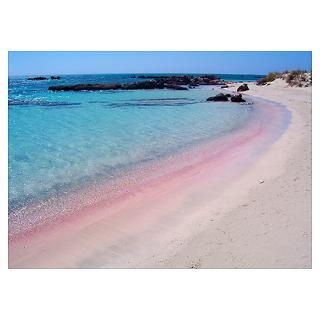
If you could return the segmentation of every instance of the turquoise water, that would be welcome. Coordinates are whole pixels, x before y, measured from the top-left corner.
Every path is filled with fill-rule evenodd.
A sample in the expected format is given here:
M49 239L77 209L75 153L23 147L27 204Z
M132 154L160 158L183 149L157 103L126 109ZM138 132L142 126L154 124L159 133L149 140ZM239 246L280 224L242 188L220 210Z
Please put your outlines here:
M67 192L76 186L89 184L102 180L112 180L129 168L168 157L180 151L216 138L242 126L248 121L254 111L253 107L229 103L219 103L205 102L208 97L218 93L219 89L212 90L204 87L186 91L164 90L113 91L91 92L48 92L48 85L93 82L121 82L138 81L133 75L87 75L83 76L65 76L60 80L38 81L27 81L25 77L9 78L9 213L31 202L50 197L61 192Z

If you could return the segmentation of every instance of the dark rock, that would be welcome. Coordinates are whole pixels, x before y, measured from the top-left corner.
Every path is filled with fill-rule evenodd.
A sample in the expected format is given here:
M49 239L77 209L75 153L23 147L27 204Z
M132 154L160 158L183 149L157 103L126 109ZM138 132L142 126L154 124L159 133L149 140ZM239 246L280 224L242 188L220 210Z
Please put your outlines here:
M242 84L237 90L237 92L240 92L249 90L248 85L246 84Z
M160 81L156 81L153 80L149 81L137 82L133 83L125 84L120 85L119 89L126 90L132 90L151 89L163 89L164 87L164 83Z
M40 80L48 80L48 78L40 76L41 77L31 77L26 80L29 80L37 81Z
M62 78L59 76L51 76L50 79L53 80L59 80Z
M230 87L227 85L223 85L222 84L221 89L228 88Z
M180 86L174 85L164 85L164 87L168 89L179 90L189 90L187 89L189 88Z
M184 90L188 90L188 88L172 84L165 83L161 80L149 80L147 81L137 82L133 83L121 84L81 84L71 85L51 86L47 89L53 91L87 91L108 90L126 90L161 89Z
M235 102L239 103L241 102L245 102L247 101L243 99L241 94L237 94L239 95L235 95L231 96L231 102Z
M168 84L177 85L190 85L194 86L201 85L221 85L225 84L225 81L219 79L217 76L213 75L193 76L195 75L179 75L168 76L146 75L140 75L142 76L138 76L138 78L143 79L152 79L158 81L162 81Z
M228 101L228 95L221 93L220 93L215 96L207 98L207 101Z
M142 79L151 79L149 80L136 82L132 83L122 84L83 84L60 86L50 86L48 90L57 91L70 91L93 90L129 90L152 89L161 89L184 90L188 90L188 87L193 88L200 85L224 85L227 83L214 75L205 75L201 76L187 75L160 76L154 75L142 75L135 77Z

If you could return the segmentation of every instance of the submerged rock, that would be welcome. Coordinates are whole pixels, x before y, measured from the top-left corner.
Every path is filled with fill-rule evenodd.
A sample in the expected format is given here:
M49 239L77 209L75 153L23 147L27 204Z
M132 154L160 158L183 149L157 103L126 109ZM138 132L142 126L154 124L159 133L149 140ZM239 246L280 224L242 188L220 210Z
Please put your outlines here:
M242 84L237 90L237 92L240 92L249 90L249 88L247 84Z
M234 102L240 103L241 102L245 102L247 101L242 98L242 94L238 94L238 95L231 96L231 101Z
M50 79L53 80L59 80L62 78L59 76L51 76Z
M215 96L207 98L207 101L226 101L230 100L228 99L230 95L221 93L220 93Z

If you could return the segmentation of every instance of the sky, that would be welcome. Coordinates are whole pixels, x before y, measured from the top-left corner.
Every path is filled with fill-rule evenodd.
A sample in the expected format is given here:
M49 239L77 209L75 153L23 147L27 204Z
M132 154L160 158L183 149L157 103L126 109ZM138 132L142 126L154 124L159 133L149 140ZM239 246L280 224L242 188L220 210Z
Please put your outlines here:
M63 74L130 73L203 73L226 74L264 74L274 71L280 71L296 69L302 69L311 70L312 58L311 52L279 51L271 51L267 52L259 51L251 51L247 52L233 51L226 52L218 51L207 52L203 51L187 51L183 52L167 51L132 52L128 51L118 52L111 51L107 52L97 51L78 52L58 51L39 51L35 52L29 51L11 51L8 56L9 60L9 75L59 75Z

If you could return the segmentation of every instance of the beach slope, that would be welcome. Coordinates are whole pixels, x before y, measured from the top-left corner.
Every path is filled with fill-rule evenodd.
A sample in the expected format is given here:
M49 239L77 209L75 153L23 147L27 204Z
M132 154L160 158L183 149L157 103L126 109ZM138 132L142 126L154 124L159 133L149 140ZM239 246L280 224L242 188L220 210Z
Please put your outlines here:
M258 86L253 83L248 85L250 90L245 92L244 96L254 96L278 102L286 105L291 112L291 122L286 132L271 147L234 185L242 197L231 197L226 193L226 199L234 201L234 209L221 210L220 214L222 217L217 224L210 224L185 245L184 249L179 252L172 260L167 262L166 266L185 265L207 268L213 267L220 268L311 268L312 264L311 181L311 103L312 95L311 88L289 87L284 80L278 79L266 86ZM235 83L226 90L235 92L239 85Z
M249 84L249 89L243 97L253 96L277 102L287 106L291 114L290 124L283 134L274 142L253 158L252 153L264 142L259 128L251 127L249 136L244 133L238 140L236 147L227 149L214 157L197 165L187 167L179 172L171 175L128 195L110 209L103 203L84 211L80 221L68 221L56 228L51 228L42 234L29 237L20 241L9 241L9 267L14 268L213 268L311 268L311 88L288 87L283 80L278 79L267 86L260 87L254 84ZM227 90L236 90L236 84ZM265 130L272 130L266 125Z

